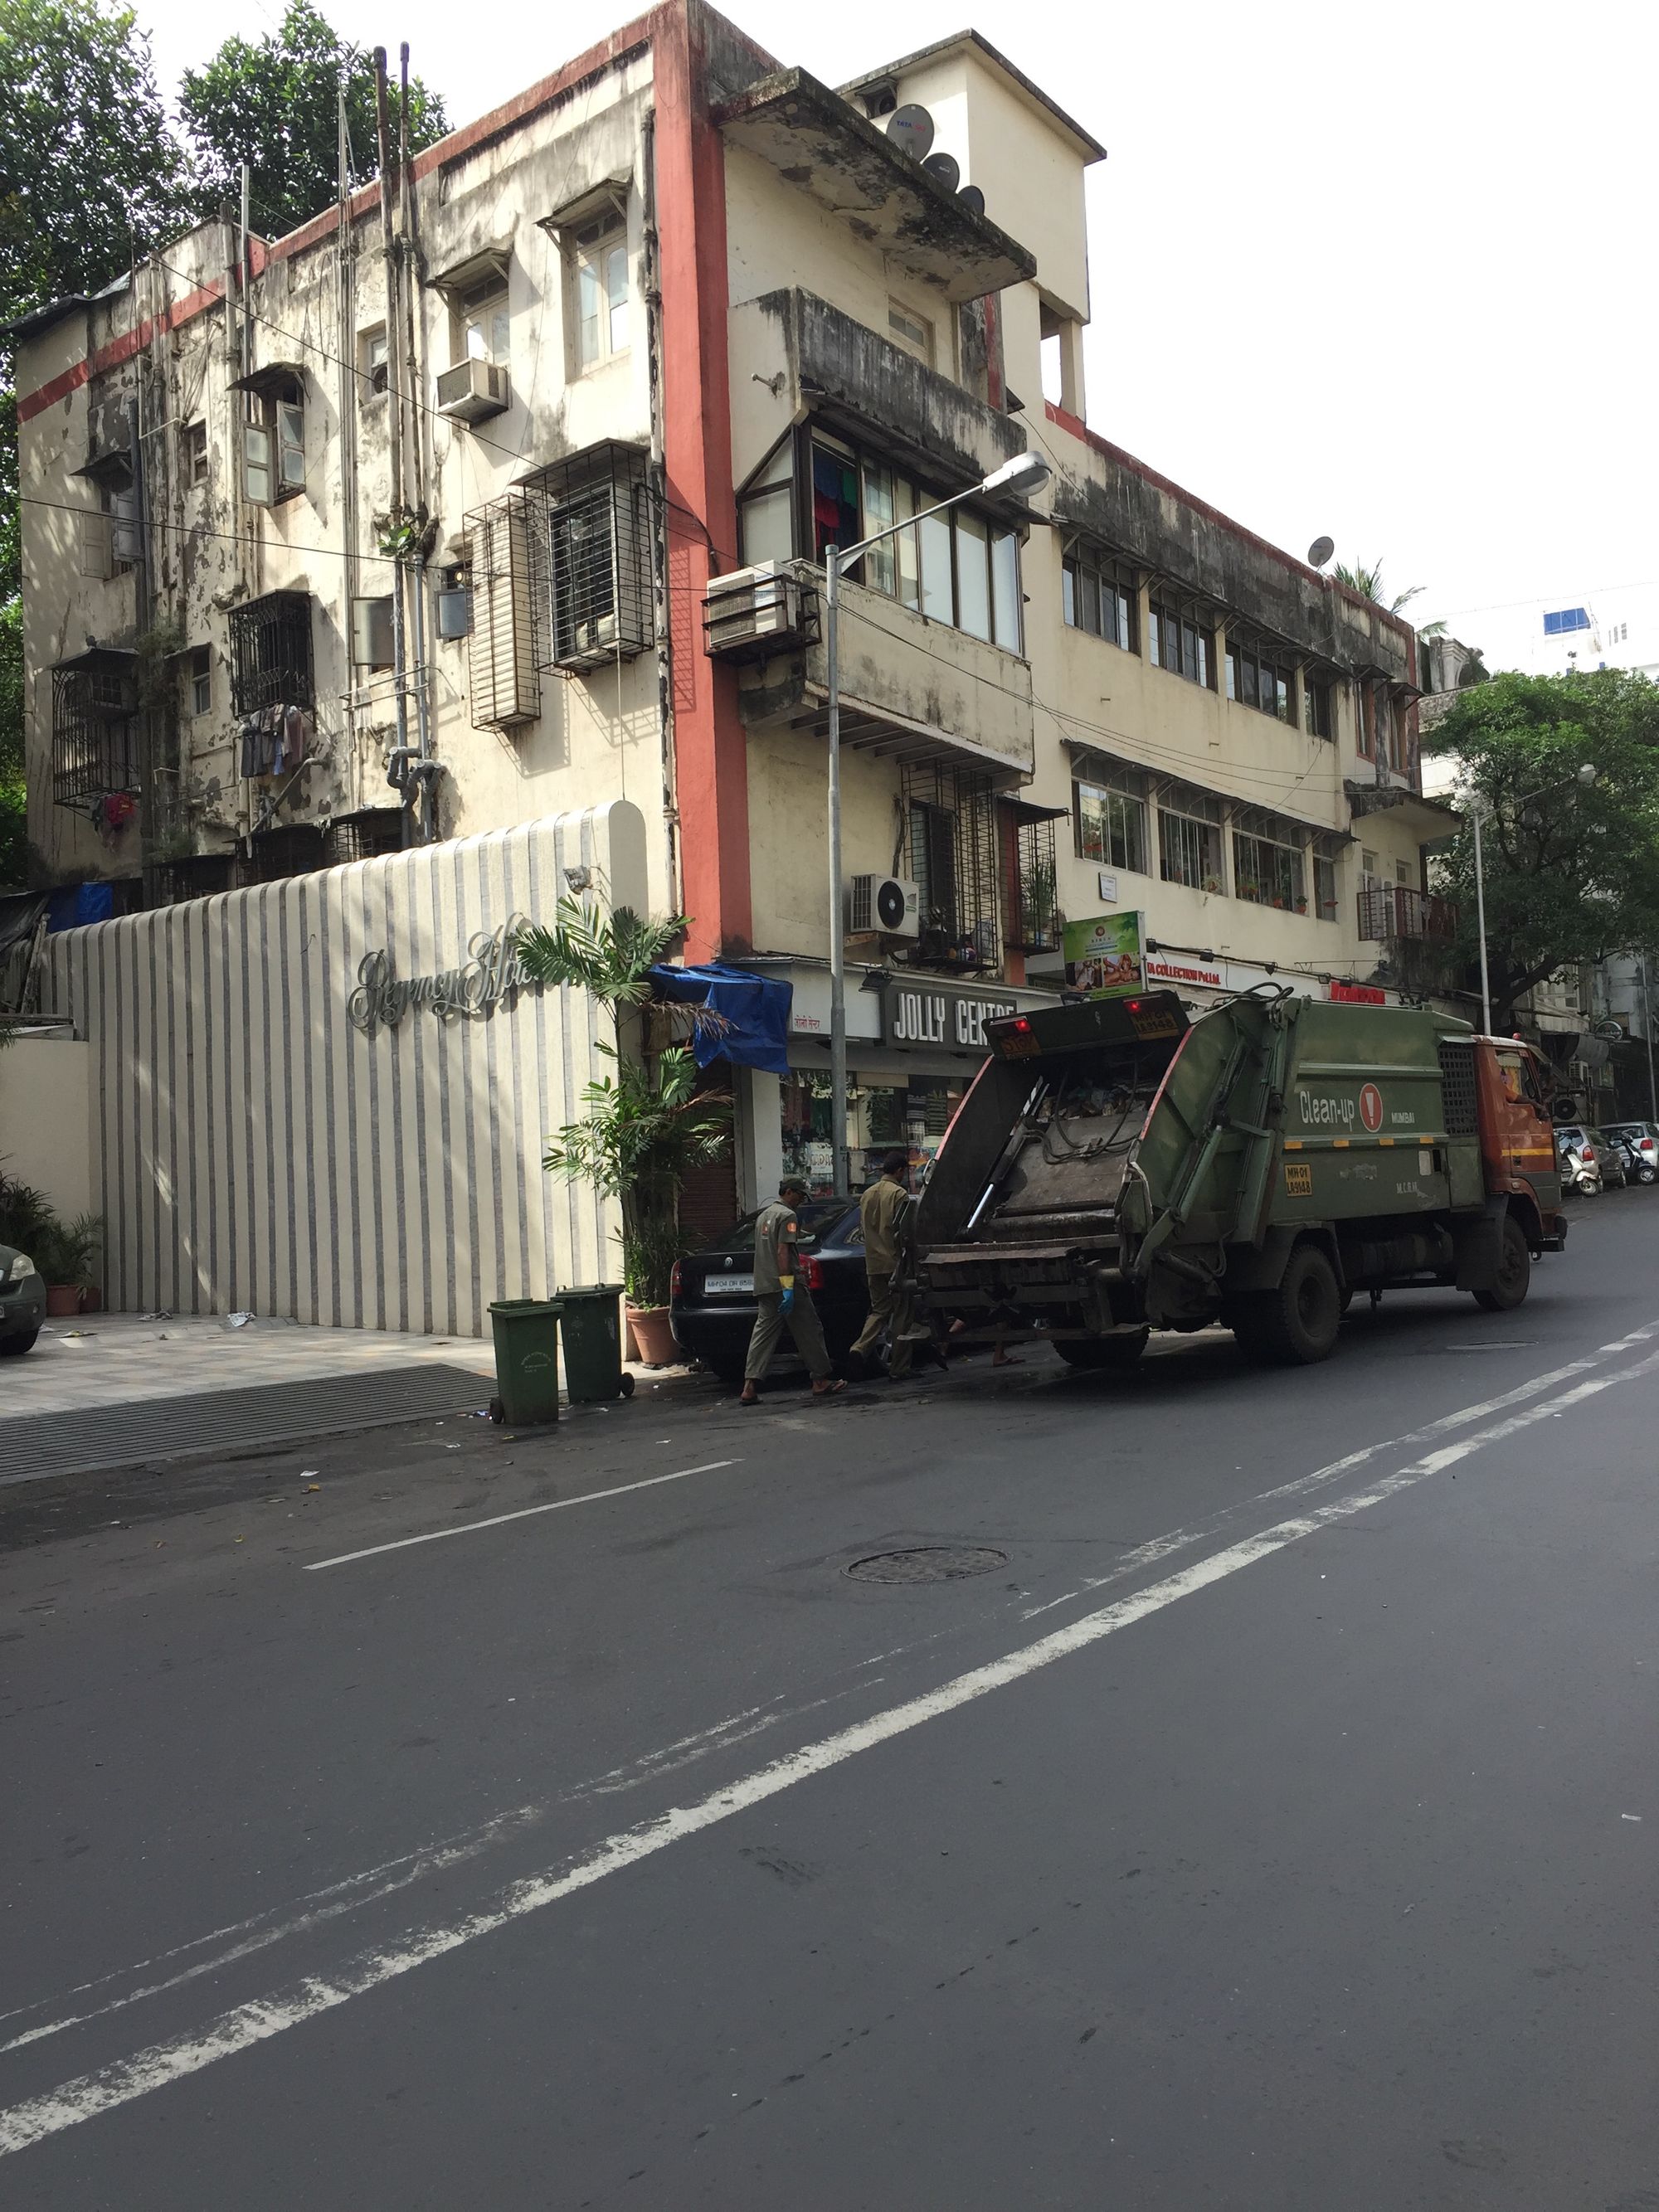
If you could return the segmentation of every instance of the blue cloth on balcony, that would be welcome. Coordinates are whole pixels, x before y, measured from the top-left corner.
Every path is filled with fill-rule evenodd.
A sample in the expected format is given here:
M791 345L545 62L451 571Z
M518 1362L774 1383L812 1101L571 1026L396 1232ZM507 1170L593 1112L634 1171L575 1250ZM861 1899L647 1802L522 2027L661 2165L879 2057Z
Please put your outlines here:
M720 1022L697 1024L692 1041L697 1066L706 1067L719 1058L782 1075L787 1073L787 1042L793 996L792 984L717 962L701 966L653 965L648 972L655 996L664 1000L707 1008Z

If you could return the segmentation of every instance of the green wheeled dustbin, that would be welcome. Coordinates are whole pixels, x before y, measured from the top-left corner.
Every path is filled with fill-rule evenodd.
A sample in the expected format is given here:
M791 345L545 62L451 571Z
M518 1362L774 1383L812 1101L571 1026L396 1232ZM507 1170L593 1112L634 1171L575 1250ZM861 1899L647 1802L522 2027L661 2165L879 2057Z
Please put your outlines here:
M623 1369L619 1304L623 1287L618 1284L566 1288L558 1292L567 1389L571 1403L600 1402L633 1395L634 1378Z
M493 1418L514 1425L556 1422L559 1410L558 1335L561 1299L520 1299L493 1302L489 1307L495 1349L498 1394L490 1408Z

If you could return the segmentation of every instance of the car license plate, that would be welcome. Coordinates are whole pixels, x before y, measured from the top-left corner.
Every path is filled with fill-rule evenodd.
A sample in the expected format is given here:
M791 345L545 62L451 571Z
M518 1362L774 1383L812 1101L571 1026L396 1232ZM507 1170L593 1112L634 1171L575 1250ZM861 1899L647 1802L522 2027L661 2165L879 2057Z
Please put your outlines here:
M754 1289L753 1273L711 1273L705 1278L705 1291L710 1295L753 1294Z

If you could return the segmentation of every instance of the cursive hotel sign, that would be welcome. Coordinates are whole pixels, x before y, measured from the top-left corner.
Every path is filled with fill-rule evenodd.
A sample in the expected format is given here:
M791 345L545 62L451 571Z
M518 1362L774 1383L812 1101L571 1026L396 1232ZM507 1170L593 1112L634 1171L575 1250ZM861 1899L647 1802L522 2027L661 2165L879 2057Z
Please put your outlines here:
M509 1006L519 991L540 988L520 967L518 940L530 925L526 917L514 915L495 930L477 933L468 941L468 960L456 968L434 975L402 978L396 975L391 954L381 949L367 953L357 966L357 986L348 996L346 1012L351 1024L364 1034L396 1024L411 1007L427 1006L443 1019L487 1017L498 1006Z

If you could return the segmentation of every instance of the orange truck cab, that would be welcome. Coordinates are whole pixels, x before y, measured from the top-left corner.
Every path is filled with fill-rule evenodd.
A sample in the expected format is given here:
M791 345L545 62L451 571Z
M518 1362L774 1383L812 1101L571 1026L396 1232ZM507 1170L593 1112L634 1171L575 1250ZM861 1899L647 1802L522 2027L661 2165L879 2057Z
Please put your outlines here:
M1551 1100L1553 1085L1550 1066L1538 1048L1514 1038L1475 1037L1474 1044L1477 1121L1485 1188L1489 1197L1503 1197L1529 1222L1536 1249L1563 1249L1565 1236Z

